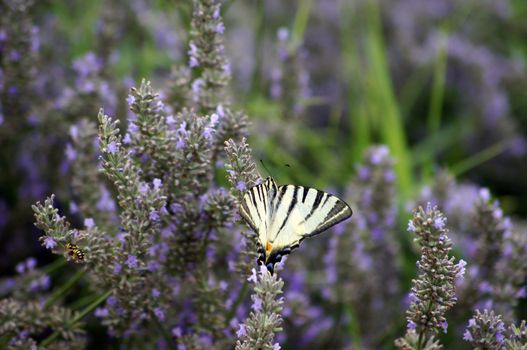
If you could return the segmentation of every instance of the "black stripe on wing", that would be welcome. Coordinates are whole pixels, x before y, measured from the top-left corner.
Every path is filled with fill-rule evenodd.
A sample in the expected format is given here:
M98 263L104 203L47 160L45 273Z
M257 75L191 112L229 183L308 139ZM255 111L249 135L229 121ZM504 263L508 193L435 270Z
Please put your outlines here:
M268 186L266 181L266 183L254 186L247 191L243 197L241 201L239 211L241 216L251 228L254 232L258 233L258 227L257 222L263 222L266 218L266 213L268 209L266 201L267 200L266 195ZM261 212L260 208L263 208Z
M292 186L293 187L293 194L290 202L288 208L287 214L279 228L279 229L276 235L277 236L279 235L281 231L287 223L288 219L289 219L290 215L297 203L297 197L299 186ZM292 185L287 185L289 186L284 186L285 189L284 194L286 193L287 189L287 187L289 187ZM282 194L282 201L284 196Z
M255 223L252 217L251 216L249 207L248 202L250 200L250 193L247 193L242 200L240 204L239 211L240 215L250 227L254 232L257 232L257 228Z
M320 233L326 230L344 220L352 216L352 210L348 204L342 200L335 196L330 195L326 193L327 196L337 201L335 203L324 219L317 227L314 231L307 234L302 238L306 237L310 237Z
M316 210L319 206L321 202L323 197L328 194L325 193L325 192L318 190L309 188L308 191L308 192L312 190L315 191L317 191L315 199L310 211L310 213L308 214L304 220L305 221L306 221L314 214Z

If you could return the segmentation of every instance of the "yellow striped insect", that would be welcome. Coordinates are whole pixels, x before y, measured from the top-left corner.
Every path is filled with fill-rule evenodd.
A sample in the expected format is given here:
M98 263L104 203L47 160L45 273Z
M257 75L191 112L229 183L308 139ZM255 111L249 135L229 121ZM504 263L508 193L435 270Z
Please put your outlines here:
M85 256L83 251L75 244L69 243L68 242L65 246L65 247L68 251L68 255L72 257L75 262L83 261Z

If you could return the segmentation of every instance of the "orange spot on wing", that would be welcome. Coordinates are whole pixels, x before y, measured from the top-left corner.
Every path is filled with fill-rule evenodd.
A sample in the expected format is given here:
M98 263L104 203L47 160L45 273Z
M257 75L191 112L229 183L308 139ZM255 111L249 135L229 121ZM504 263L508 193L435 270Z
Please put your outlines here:
M271 251L272 247L272 244L268 242L266 244L266 251Z

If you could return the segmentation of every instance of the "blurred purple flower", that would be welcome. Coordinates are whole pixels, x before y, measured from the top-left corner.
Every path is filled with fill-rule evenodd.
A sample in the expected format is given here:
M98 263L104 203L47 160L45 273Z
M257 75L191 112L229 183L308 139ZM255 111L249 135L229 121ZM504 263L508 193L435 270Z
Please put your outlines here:
M26 265L29 272L35 268L37 264L37 260L35 258L31 257L26 260Z
M72 145L69 143L66 144L65 154L67 159L71 162L75 160L76 158L76 152Z
M158 179L159 178L155 178L153 181L153 183L154 189L158 190L159 189L162 187L162 180Z
M212 142L212 135L214 130L210 127L205 127L203 133L203 137L210 142L211 140Z
M128 145L132 143L132 140L129 133L126 133L123 139L123 143L126 145Z
M15 269L19 274L23 274L25 272L26 268L24 263L22 262L16 265Z
M81 78L85 78L90 75L100 70L101 68L101 62L93 52L89 52L81 57L76 59L73 64L73 67L77 73Z
M225 30L225 26L224 26L223 22L220 22L216 25L215 32L219 34L223 34Z
M165 319L165 313L163 309L159 307L157 307L154 309L154 313L157 318L161 321L164 321Z
M247 184L243 181L238 181L237 186L236 184L236 189L241 192L245 192L247 188L246 185Z
M463 280L466 270L465 268L467 264L467 262L462 259L460 259L456 267L457 267L458 271L456 275L456 279L461 280Z
M96 308L95 312L95 316L101 318L103 318L108 317L109 313L108 309L106 308Z
M139 132L139 128L134 122L130 122L128 126L128 133L132 135L137 134Z
M101 185L100 188L101 196L99 200L96 205L98 210L110 212L115 212L116 206L116 205L108 189L103 185Z
M411 232L415 232L416 229L412 219L410 219L408 223L407 230L407 231Z
M113 270L114 274L119 274L122 270L122 265L120 263L116 263L114 264L114 268Z
M12 50L9 55L9 59L13 62L19 61L21 56L20 57L20 53L16 50Z
M53 249L57 244L57 243L54 239L54 238L50 236L46 236L43 241L44 245L46 249Z
M118 151L118 147L115 141L113 141L109 143L107 147L108 151L109 152L107 153L114 154Z
M446 222L446 218L443 216L437 216L434 220L433 224L436 229L440 230L444 228Z
M149 213L149 219L152 221L158 221L160 217L158 211L154 210Z
M252 268L251 273L251 277L250 275L248 279L246 280L250 282L256 283L258 279L257 277L257 273L255 268Z
M444 319L441 323L441 327L444 333L446 334L447 332L448 326L448 322L445 320Z
M277 32L277 36L278 40L284 42L288 40L289 38L289 30L285 27L280 27Z
M204 80L200 78L198 78L192 82L191 88L193 95L192 97L195 102L196 102L199 100L199 96L203 87L204 83Z
M255 296L253 300L252 309L257 312L261 311L262 307L262 300L258 297Z
M177 338L182 337L183 333L181 328L179 327L174 327L173 329L172 327L171 333L173 336Z
M127 259L125 263L126 263L128 267L133 269L137 268L138 264L138 260L136 256L134 255L128 255Z
M90 229L94 227L95 226L95 222L93 218L85 218L84 222L84 226L88 229Z
M239 338L243 336L247 335L246 328L246 327L242 322L240 325L239 323L239 327L236 333L237 337Z
M139 185L138 191L142 194L146 194L149 190L149 185L143 182Z

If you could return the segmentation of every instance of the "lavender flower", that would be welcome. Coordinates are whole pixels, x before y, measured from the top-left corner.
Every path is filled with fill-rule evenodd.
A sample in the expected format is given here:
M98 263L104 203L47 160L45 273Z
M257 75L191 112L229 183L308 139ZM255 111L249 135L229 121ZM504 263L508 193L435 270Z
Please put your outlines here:
M101 228L108 229L111 224L115 221L115 204L113 200L109 195L105 185L101 183L96 161L98 153L94 146L97 135L97 131L94 123L82 119L69 130L72 138L72 147L76 155L71 164L71 173L72 191L80 214L86 218L88 224L92 224L89 218L100 225Z
M525 344L527 344L527 323L524 319L519 326L512 324L509 328L509 333L510 335L508 340L507 338L507 348L510 348L512 350L522 350L522 348L525 348Z
M35 301L21 301L10 298L0 299L0 333L14 338L15 343L21 340L15 338L17 337L32 339L31 336L37 337L42 332L48 328L58 332L60 339L67 340L73 343L82 342L82 332L80 328L80 324L72 321L79 315L69 309L56 306L49 307L45 309L43 304Z
M521 289L523 277L527 271L527 264L524 260L527 256L526 238L524 234L515 232L508 218L504 217L498 202L492 200L488 190L482 189L479 194L479 198L475 204L475 211L472 218L474 222L474 229L478 234L475 244L474 260L478 268L469 273L470 279L466 281L465 287L463 291L467 299L477 306L485 305L492 300L494 310L502 315L507 321L512 319L512 308L517 302L517 293Z
M194 10L192 22L191 37L189 53L190 59L190 66L194 68L198 66L203 69L200 77L196 78L192 84L194 95L194 100L202 113L212 113L217 107L221 103L225 104L227 100L225 88L230 79L230 72L225 69L227 63L224 53L222 36L224 31L222 19L219 13L220 4L215 0L193 0Z
M475 348L490 349L503 349L505 338L505 326L500 315L495 315L493 311L486 310L482 313L477 309L473 318L469 320L467 328L463 336L463 339L471 343Z
M399 248L394 236L396 207L394 181L386 181L385 174L392 171L394 163L386 146L371 146L364 154L363 164L356 166L369 174L366 178L357 177L348 190L349 203L354 203L361 210L355 210L354 219L346 226L352 234L343 234L335 237L331 244L332 250L327 259L327 268L336 269L334 273L337 282L333 287L332 297L338 302L350 303L361 321L361 335L365 346L375 347L375 335L393 319L398 311L393 303L386 302L399 295L398 267L396 261ZM382 315L376 310L383 310Z
M298 120L304 113L305 108L303 100L307 98L309 93L308 88L309 77L307 72L304 67L305 63L301 46L293 47L289 41L289 31L285 28L279 28L277 35L279 40L277 49L279 61L278 66L272 75L271 88L271 93L272 97L276 98L280 104L284 118L289 119Z
M445 316L446 312L454 306L457 300L455 293L455 280L463 268L463 264L454 264L454 257L449 257L449 253L452 248L452 242L447 235L448 231L445 227L446 218L437 208L428 205L426 210L421 207L415 210L412 219L416 243L421 246L421 257L418 262L419 278L412 280L412 291L413 299L407 311L408 330L406 336L395 343L403 349L405 344L412 343L417 335L417 348L421 348L428 341L433 341L434 336L441 330L446 331L447 324Z
M46 236L43 240L42 242L46 249L53 249L57 244L57 242L52 238L54 237Z
M236 345L236 350L251 349L260 349L271 350L276 349L276 344L274 341L275 333L281 331L281 326L282 320L280 313L282 307L283 299L277 299L282 292L283 281L275 275L271 275L264 266L260 266L259 272L254 271L252 280L256 279L254 288L255 292L252 296L253 304L253 310L245 321L240 327L237 332L238 338Z

